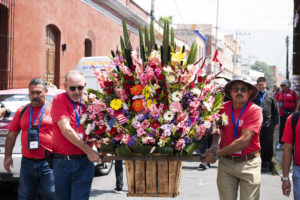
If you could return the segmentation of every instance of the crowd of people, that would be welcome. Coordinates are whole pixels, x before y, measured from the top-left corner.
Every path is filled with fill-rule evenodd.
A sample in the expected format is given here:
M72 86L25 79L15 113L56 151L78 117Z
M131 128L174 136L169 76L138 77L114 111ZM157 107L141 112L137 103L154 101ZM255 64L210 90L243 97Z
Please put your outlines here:
M237 75L225 85L224 92L227 99L220 113L228 115L228 124L221 125L221 133L213 135L209 140L203 141L201 152L207 155L199 167L206 170L211 164L219 160L218 166L217 183L220 199L237 199L239 189L240 191L240 199L259 199L260 193L261 171L272 170L274 166L272 160L273 154L274 130L279 130L277 149L285 143L282 160L282 190L284 195L289 196L291 191L291 186L289 175L291 163L294 158L293 184L295 189L300 187L300 140L295 135L300 133L300 126L298 120L300 113L296 112L299 106L297 93L290 87L289 80L282 81L280 91L275 86L271 92L267 88L267 80L263 77L259 77L255 85L244 76ZM90 191L94 173L94 163L101 162L100 154L92 148L84 133L84 129L80 122L80 115L85 108L81 104L83 92L86 85L83 74L75 69L66 73L64 86L66 91L54 97L52 104L46 101L47 90L47 84L42 78L35 78L30 81L28 87L29 91L30 103L18 109L9 127L9 132L6 140L4 166L8 173L13 165L12 153L17 137L21 129L22 156L18 196L20 200L37 199L39 194L45 200L89 199ZM115 161L116 191L122 191L123 183L123 170L122 161ZM300 199L300 190L294 189L294 199ZM1 108L1 116L6 110Z

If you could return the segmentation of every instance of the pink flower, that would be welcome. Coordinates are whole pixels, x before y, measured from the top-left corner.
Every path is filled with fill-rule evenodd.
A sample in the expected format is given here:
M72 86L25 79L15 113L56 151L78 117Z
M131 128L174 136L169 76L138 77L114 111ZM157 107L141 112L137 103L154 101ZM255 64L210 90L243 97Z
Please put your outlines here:
M124 134L126 135L123 135L122 141L124 144L128 144L128 143L130 140L130 135L128 134Z
M140 137L146 133L143 128L139 128L138 130L137 128L137 135Z
M115 136L114 139L116 141L121 141L121 140L123 136L123 134L119 134Z
M177 119L175 120L185 122L187 120L188 114L185 112L181 112L183 113L178 113L177 115Z
M155 139L152 137L147 136L142 138L142 142L145 144L155 144Z
M89 98L91 101L95 101L96 97L96 95L92 93L89 94Z
M175 145L175 149L177 150L181 150L185 147L185 143L184 139L179 139Z
M141 127L144 129L148 128L150 125L149 121L148 120L144 120L141 124Z
M84 102L88 102L88 99L86 94L84 94L82 95L82 99Z
M172 102L170 105L170 110L175 113L176 112L180 112L178 113L182 112L182 107L180 103L178 102Z

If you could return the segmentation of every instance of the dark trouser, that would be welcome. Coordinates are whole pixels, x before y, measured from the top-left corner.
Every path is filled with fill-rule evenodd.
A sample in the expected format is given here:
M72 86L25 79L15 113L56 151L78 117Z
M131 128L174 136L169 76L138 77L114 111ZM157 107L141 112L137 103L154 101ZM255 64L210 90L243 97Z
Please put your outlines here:
M121 188L122 190L123 184L123 164L122 160L115 160L115 167L116 183L116 187Z
M282 138L285 125L287 118L288 117L284 117L280 116L280 127L279 138L279 142L280 144L284 144L285 143L281 141L281 137Z
M270 162L272 161L273 153L273 148L274 130L274 126L270 126L272 127L262 127L261 130L260 135L261 153L261 158L263 163L266 162Z

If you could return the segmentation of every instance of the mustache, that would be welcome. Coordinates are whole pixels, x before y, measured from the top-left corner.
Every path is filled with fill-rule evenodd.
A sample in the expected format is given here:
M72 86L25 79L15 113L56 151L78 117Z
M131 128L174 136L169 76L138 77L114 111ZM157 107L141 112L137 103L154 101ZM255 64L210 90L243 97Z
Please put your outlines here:
M239 94L237 94L236 97L243 97L243 95Z
M40 102L40 99L38 98L34 98L32 101Z

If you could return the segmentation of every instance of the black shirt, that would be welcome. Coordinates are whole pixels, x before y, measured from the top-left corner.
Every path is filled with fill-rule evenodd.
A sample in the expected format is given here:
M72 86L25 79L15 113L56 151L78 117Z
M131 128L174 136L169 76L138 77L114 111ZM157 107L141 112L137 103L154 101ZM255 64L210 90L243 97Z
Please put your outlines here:
M265 127L272 127L275 125L279 124L279 117L277 103L272 93L266 90L265 91L266 93L264 97L262 105L261 104L260 97L262 98L264 94L265 93L259 92L259 94L251 101L257 105L261 107L262 107L263 117L263 122L262 126Z

